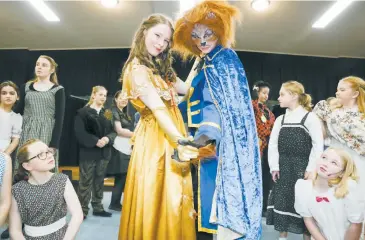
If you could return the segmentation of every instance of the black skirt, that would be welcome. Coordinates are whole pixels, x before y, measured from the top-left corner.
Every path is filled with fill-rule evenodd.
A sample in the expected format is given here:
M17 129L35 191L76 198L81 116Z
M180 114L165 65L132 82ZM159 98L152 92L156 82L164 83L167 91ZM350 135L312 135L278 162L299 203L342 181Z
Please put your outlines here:
M117 174L127 173L130 159L130 155L127 155L117 150L113 147L112 148L112 156L109 162L106 174L108 176L113 176Z

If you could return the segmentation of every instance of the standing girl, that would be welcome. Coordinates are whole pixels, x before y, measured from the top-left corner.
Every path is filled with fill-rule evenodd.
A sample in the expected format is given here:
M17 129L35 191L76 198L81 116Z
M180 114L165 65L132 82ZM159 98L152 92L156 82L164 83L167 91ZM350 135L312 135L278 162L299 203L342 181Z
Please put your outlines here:
M58 150L62 130L65 106L65 92L63 87L58 82L56 71L58 65L50 56L41 55L36 62L35 71L35 79L26 83L20 90L20 100L16 107L15 112L22 113L24 122L19 145L21 147L28 139L39 139L56 150ZM58 172L58 153L56 156L55 171Z
M11 81L6 81L0 84L0 123L1 121L0 128L0 152L3 152L9 155L13 154L12 153L18 146L21 133L22 125L22 116L13 112L12 110L14 105L19 98L18 93L19 93L17 85Z
M359 181L362 191L362 195L365 199L365 81L359 77L349 76L339 81L336 96L337 100L339 104L334 107L325 101L320 101L313 110L319 117L323 121L324 125L328 131L327 133L331 139L330 146L337 147L344 149L350 154L358 169Z
M259 140L260 145L261 163L262 171L263 193L263 213L264 217L267 207L267 202L272 183L268 159L268 143L271 132L275 121L275 117L274 115L265 104L269 97L270 90L270 86L267 82L259 81L254 84L253 91L253 99L252 103L253 107Z
M79 159L80 172L79 191L79 196L85 219L89 209L88 205L92 196L91 204L93 208L93 216L110 217L112 214L104 210L102 203L103 196L104 178L111 155L111 147L113 144L116 134L113 129L111 121L111 111L104 109L104 104L106 100L107 90L102 86L96 86L92 88L90 99L86 106L79 110L75 119L74 129L76 137L80 146Z
M317 176L313 179L306 180L300 179L298 180L295 187L295 209L304 219L305 224L313 239L320 240L333 240L360 239L362 224L364 217L364 201L360 193L360 187L357 183L356 168L354 163L349 154L343 150L329 147L322 155L317 162Z
M6 220L7 219L11 203L11 198L12 168L11 159L9 156L2 152L0 152L0 227L3 225Z
M134 144L130 162L124 194L119 235L119 240L138 239L150 240L159 239L179 240L184 239L195 240L195 214L193 200L192 181L190 171L190 159L198 157L198 149L179 144L187 139L183 120L177 104L178 96L173 84L178 81L171 66L171 54L170 49L172 45L173 28L171 22L165 17L161 15L153 15L143 21L136 33L128 60L124 66L122 75L123 85L122 96L124 100L129 100L140 114L140 119L135 131L133 139ZM175 149L183 162L178 162L172 158Z
M10 215L10 231L11 239L23 240L53 240L58 239L71 240L75 238L83 219L81 208L77 195L70 181L66 175L59 173L51 173L55 166L55 160L54 158L55 150L39 140L31 139L24 144L19 150L17 156L19 167L15 179L21 180L14 185L12 189L12 201ZM66 221L66 216L68 209L72 217L68 225ZM23 180L25 175L28 175L28 180ZM22 230L22 223L24 223L24 234Z
M310 112L312 104L310 95L306 94L302 84L295 81L290 81L283 84L280 90L280 96L278 99L281 107L288 108L285 114L278 117L275 123L270 137L269 148L269 164L272 178L275 183L268 201L267 225L274 225L275 229L280 232L280 239L287 239L288 232L299 234L306 233L305 225L301 216L295 212L294 205L295 183L302 178L310 178L315 169L315 164L323 149L323 139L320 121L315 114ZM308 232L303 238L309 239Z
M130 139L133 135L133 131L134 125L131 118L125 112L125 107L127 103L122 97L120 89L115 95L113 101L112 114L112 122L114 129L118 136L116 138L113 145L112 152L112 157L109 163L107 171L107 175L114 176L115 181L110 204L109 209L117 211L121 211L121 198L124 188L127 174L131 151Z
M18 146L21 133L22 125L22 116L13 112L12 110L14 105L19 98L19 93L17 85L11 81L5 81L0 84L0 154L0 226L2 225L7 217L10 206L11 199L10 194L11 187L12 165L10 156L17 147ZM5 237L8 235L8 231L4 231L6 232L1 237Z

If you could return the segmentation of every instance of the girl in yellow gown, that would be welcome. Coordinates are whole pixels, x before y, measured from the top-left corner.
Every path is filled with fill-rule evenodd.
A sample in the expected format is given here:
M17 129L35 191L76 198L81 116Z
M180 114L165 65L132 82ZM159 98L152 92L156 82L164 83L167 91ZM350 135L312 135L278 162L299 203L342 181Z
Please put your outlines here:
M135 130L132 140L134 146L130 161L124 195L122 213L118 240L195 240L195 213L193 203L193 194L189 160L198 156L198 150L192 147L179 145L178 140L187 140L183 120L177 105L177 92L186 93L186 87L182 81L176 77L171 67L170 48L172 44L173 27L170 21L162 15L153 15L144 21L135 36L129 57L124 66L121 79L123 83L122 94L126 104L129 100L141 116L140 120ZM174 149L177 150L180 161L173 160Z

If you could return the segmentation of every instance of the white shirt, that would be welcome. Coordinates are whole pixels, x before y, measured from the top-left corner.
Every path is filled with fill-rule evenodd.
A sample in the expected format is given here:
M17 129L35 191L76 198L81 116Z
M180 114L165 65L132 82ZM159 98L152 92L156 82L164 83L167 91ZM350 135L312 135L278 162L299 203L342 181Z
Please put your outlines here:
M315 220L323 236L328 240L344 240L346 232L351 222L352 223L362 223L364 220L364 211L365 205L358 191L359 186L354 180L348 180L347 184L348 186L348 193L345 197L340 199L335 197L335 187L331 187L327 192L319 193L313 188L313 181L300 179L297 182L295 186L295 210L303 217L313 217ZM317 202L317 197L319 198Z
M321 122L317 115L313 113L309 113L304 125L308 130L308 132L312 140L312 147L307 168L306 167L306 171L311 172L315 171L316 162L322 153L324 148L324 143L322 131L322 127ZM268 149L268 159L270 168L270 172L279 171L279 160L278 143L279 133L281 128L283 115L281 115L275 121L273 129L271 133L270 138ZM284 123L300 123L305 115L309 112L302 107L303 106L299 106L292 111L288 109L286 111Z
M13 138L20 138L20 136L22 128L22 116L19 114L14 113L13 111L9 112L7 112L0 108L0 151L5 151L11 142L12 137Z

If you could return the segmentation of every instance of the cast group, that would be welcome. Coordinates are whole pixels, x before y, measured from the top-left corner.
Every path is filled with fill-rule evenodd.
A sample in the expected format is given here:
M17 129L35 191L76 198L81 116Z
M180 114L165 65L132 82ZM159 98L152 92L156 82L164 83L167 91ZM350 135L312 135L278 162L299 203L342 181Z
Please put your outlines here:
M169 18L160 14L151 15L143 21L135 35L128 59L123 67L121 77L122 89L115 93L111 110L104 107L108 91L102 86L93 87L89 102L77 112L74 123L74 132L79 145L80 180L76 188L65 174L58 173L58 151L65 109L65 90L58 82L56 72L57 64L51 57L43 55L38 58L35 68L35 78L19 88L12 81L5 81L0 84L0 225L9 226L1 238L50 240L63 239L76 239L81 224L87 222L90 200L94 217L109 217L113 214L104 210L102 203L105 176L115 176L115 182L109 209L121 212L118 240L183 240L206 239L231 240L235 239L258 240L263 237L262 222L274 226L279 240L288 239L288 233L301 234L305 240L358 240L364 237L363 227L365 207L365 81L359 77L349 76L339 80L335 96L318 102L312 110L312 99L299 81L286 81L281 86L277 106L271 109L266 105L271 87L268 82L260 81L249 87L244 68L237 54L232 48L235 41L235 27L240 18L239 10L225 1L206 0L187 11L173 24ZM180 79L172 67L172 52L179 54L182 61L196 59L187 79ZM132 116L125 110L131 106L137 112Z

